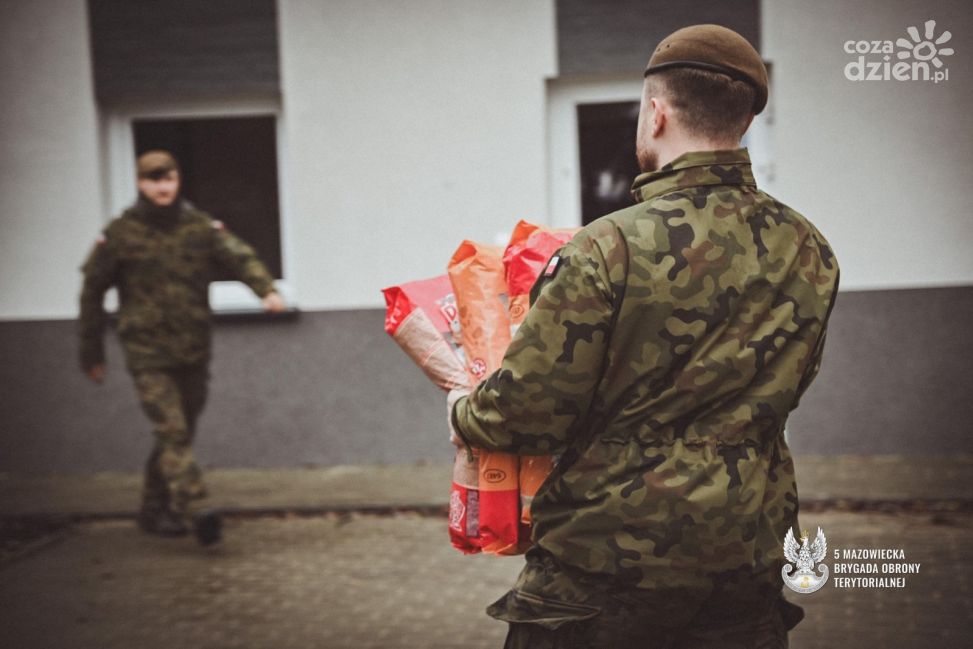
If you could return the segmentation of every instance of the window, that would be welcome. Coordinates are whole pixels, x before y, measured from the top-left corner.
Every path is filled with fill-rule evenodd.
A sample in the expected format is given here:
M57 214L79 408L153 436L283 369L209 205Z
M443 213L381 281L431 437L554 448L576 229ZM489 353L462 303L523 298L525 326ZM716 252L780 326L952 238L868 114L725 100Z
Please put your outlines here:
M635 152L636 133L640 102L634 101L577 105L577 116L580 165L581 219L585 225L601 216L633 204L630 190L635 177L640 173Z
M629 190L639 172L635 151L638 112L643 86L641 75L624 75L602 75L597 78L553 79L547 84L549 133L548 168L548 186L549 224L558 227L577 227L633 203ZM758 184L772 183L775 176L772 155L773 93L767 107L754 121L740 144L748 148Z
M558 227L576 227L633 202L628 192L638 171L635 156L635 131L643 81L640 75L607 76L596 79L555 79L548 82L549 152L549 204L551 225Z
M135 163L137 154L151 148L164 148L173 152L183 169L183 194L196 206L228 224L228 228L255 247L277 281L277 287L289 305L296 305L296 297L289 281L286 196L280 190L283 162L279 100L235 99L125 105L103 111L102 136L104 150L106 219L121 213L137 196ZM259 300L244 284L234 281L217 281L210 286L210 302L216 312L259 309ZM110 308L115 302L111 294L107 304Z
M184 119L135 119L132 125L135 157L150 149L164 149L170 151L180 163L183 196L198 207L226 223L228 228L254 247L275 278L282 278L281 247L276 148L275 120L273 116Z

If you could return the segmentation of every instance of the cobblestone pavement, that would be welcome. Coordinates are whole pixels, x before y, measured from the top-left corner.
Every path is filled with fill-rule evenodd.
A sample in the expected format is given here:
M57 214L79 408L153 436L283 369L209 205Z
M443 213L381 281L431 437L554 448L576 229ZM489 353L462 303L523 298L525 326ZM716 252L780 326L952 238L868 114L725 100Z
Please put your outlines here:
M332 515L314 517L266 517L229 520L225 542L205 551L188 539L166 540L140 535L129 520L80 523L60 539L0 568L0 645L19 649L71 647L92 649L178 647L200 649L373 648L499 648L506 628L485 616L483 608L506 591L519 570L522 559L461 555L449 547L443 519L407 514L386 516ZM843 647L966 647L973 608L971 581L973 515L966 513L936 515L818 512L803 514L802 524L812 529L820 525L828 536L829 550L851 548L902 548L908 562L920 562L920 573L906 577L906 588L877 590L836 589L831 582L817 593L790 597L807 609L807 619L791 634L791 646L800 649Z

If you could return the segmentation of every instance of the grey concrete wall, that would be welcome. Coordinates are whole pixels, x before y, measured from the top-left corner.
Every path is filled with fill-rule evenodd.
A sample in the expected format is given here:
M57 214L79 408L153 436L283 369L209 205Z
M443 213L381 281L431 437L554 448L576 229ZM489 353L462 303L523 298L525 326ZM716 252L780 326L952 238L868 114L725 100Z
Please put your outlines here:
M840 292L832 318L821 372L788 422L788 439L795 452L816 453L949 455L973 452L973 384L970 373L973 345L973 286L946 288Z
M445 400L383 331L383 310L305 313L296 319L219 322L216 331L210 398L199 425L197 452L204 465L252 467L448 461L451 456L444 425ZM150 428L140 411L114 335L109 335L109 378L101 387L89 382L77 368L73 321L25 322L0 322L0 392L3 396L0 424L0 472L79 472L138 468L151 447Z
M731 2L716 0L693 0L689 2L671 2L660 0L556 0L559 75L566 76L627 72L642 73L655 45L673 31L692 24L715 23L733 29L745 37L759 50L760 46L760 0L735 0Z
M210 401L201 421L197 450L206 465L251 467L448 461L451 455L444 429L444 399L382 330L382 310L303 313L298 319L219 322L217 326ZM791 445L798 453L902 453L922 455L973 453L973 401L970 397L969 361L973 338L973 287L841 293L835 309L822 371L788 426ZM110 377L104 386L91 385L76 369L74 323L69 321L0 321L0 472L71 473L138 469L151 444L149 428L139 410L114 337L109 349Z
M98 100L107 105L133 101L171 102L174 96L181 100L224 97L276 96L279 92L278 32L275 0L142 0L88 0L95 88Z

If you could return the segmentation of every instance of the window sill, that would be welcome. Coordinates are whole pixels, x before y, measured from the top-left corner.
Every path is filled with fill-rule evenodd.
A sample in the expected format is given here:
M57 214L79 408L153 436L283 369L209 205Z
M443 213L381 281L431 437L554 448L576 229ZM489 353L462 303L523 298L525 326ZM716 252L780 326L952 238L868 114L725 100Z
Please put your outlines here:
M301 312L299 308L293 307L289 307L285 311L277 313L267 312L259 308L213 309L213 321L217 323L228 322L241 322L258 321L262 322L271 321L294 321L298 319Z

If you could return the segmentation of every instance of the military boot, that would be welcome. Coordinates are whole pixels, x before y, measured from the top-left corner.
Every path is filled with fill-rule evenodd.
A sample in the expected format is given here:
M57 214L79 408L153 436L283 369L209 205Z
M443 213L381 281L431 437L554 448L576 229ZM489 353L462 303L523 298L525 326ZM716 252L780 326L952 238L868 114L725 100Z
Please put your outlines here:
M193 514L192 519L192 524L194 533L199 543L204 546L208 546L216 543L220 541L222 537L222 519L220 515L217 511L210 509L206 509Z
M143 509L138 516L138 525L141 530L146 533L166 537L177 537L186 535L189 531L187 527L178 516L167 510L155 510Z

